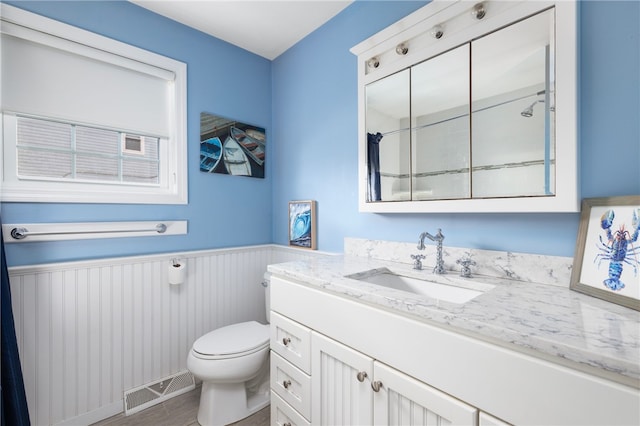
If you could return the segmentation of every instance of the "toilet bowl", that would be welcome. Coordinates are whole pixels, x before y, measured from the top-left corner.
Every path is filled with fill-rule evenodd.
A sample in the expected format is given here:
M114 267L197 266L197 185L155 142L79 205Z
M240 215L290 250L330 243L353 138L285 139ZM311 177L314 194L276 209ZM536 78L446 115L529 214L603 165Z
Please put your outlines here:
M187 368L198 379L202 381L200 402L197 419L201 426L211 426L226 425L247 417L268 405L270 401L269 386L269 325L261 324L255 321L250 321L230 325L214 330L202 336L195 341L187 359ZM265 295L268 308L269 297L268 286L268 275L263 283L267 291Z

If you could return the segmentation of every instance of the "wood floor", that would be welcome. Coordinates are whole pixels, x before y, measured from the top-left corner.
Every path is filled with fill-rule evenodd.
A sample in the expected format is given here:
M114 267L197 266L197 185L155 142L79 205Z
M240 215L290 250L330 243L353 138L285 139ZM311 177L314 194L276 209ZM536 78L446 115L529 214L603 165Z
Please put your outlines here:
M91 426L198 426L197 417L201 387L199 386L194 390L170 399L159 404L129 416L124 416L124 413L108 418ZM268 426L270 423L270 407L267 407L245 419L233 424L235 426Z

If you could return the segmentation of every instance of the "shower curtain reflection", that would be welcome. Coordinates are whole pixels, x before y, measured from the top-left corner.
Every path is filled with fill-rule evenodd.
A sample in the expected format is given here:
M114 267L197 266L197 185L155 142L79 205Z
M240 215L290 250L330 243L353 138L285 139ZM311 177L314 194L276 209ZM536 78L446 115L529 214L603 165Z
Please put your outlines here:
M368 139L367 148L367 166L368 186L367 201L381 201L380 168L380 156L379 151L380 149L379 144L383 137L381 133L377 132L375 135L370 133L367 134Z

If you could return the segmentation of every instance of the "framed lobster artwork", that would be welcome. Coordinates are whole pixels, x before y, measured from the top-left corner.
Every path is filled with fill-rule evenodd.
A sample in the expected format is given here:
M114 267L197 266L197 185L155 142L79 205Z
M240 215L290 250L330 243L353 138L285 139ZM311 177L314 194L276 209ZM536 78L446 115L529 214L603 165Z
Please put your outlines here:
M640 310L640 195L629 196L583 199L578 236L572 271L570 288L635 310Z

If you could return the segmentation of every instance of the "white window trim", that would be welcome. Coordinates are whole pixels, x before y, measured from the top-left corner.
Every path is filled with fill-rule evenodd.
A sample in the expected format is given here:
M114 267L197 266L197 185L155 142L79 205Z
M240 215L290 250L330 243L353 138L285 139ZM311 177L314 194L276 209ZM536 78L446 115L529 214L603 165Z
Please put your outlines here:
M172 112L174 122L168 138L160 141L160 184L156 186L144 185L117 185L101 183L59 182L43 181L28 179L17 179L16 168L16 130L14 113L0 111L2 131L2 148L0 152L0 174L2 178L0 190L0 202L48 202L93 203L150 204L188 204L187 140L186 127L187 65L183 63L109 38L4 4L0 4L0 14L1 20L22 26L88 46L93 49L101 50L175 73Z

